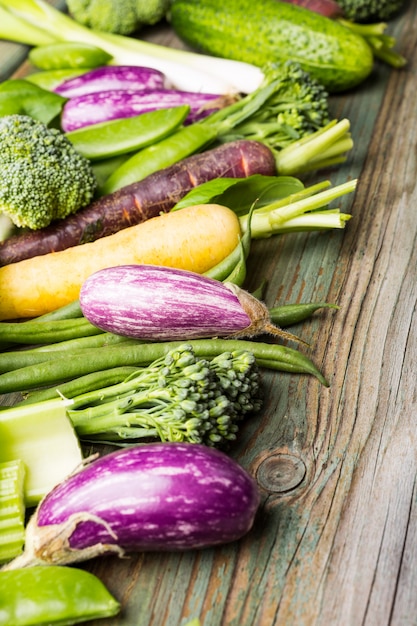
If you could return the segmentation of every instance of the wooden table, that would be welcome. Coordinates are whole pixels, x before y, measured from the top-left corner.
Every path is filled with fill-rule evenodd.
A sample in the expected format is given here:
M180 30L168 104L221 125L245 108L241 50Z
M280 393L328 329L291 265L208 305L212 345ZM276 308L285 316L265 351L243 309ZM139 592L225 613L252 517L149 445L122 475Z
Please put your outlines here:
M331 98L333 116L350 118L355 146L346 164L335 170L315 174L316 181L328 178L335 184L358 177L357 195L345 198L338 206L354 215L344 231L289 235L255 243L250 257L248 289L257 287L262 279L268 279L267 304L324 300L339 304L340 310L329 310L293 329L312 345L307 351L331 383L327 389L311 377L266 372L263 376L266 403L262 412L247 421L230 453L257 478L262 494L262 505L252 531L240 542L211 550L175 554L148 553L123 560L109 556L85 563L85 567L98 575L121 602L124 610L118 618L93 622L105 626L184 626L192 617L199 617L203 626L409 626L417 624L417 399L416 388L417 354L416 302L417 294L417 4L412 0L406 14L391 23L390 32L398 38L398 49L410 60L407 68L396 72L377 63L373 76L356 92ZM18 75L25 72L25 47L1 43L0 52L10 73L12 50ZM150 39L167 45L183 47L168 27L158 27L146 34Z

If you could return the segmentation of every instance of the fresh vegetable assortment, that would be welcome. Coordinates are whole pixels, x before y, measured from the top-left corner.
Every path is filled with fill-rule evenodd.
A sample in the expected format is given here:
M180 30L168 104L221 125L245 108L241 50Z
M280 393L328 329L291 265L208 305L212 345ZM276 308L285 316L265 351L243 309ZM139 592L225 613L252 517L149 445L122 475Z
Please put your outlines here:
M202 358L196 354L192 344L183 344L174 347L147 366L140 368L132 368L123 381L96 390L86 386L85 391L68 399L60 395L44 401L23 402L4 412L7 420L7 413L29 423L35 419L40 412L58 419L60 413L63 421L67 417L81 440L129 443L152 440L200 443L210 446L221 447L236 439L239 425L247 414L256 412L261 406L259 370L253 353L244 349L221 352L209 358Z
M89 243L34 257L0 267L0 320L6 320L32 317L48 313L78 298L82 285L89 276L98 270L117 265L132 264L146 264L159 265L188 270L203 274L229 257L240 244L241 236L251 228L247 214L238 217L235 211L216 203L190 204L180 210L162 214ZM295 193L255 210L256 237L268 237L276 233L307 229L343 228L350 216L327 208L329 202L354 191L357 183L353 181L323 191L321 185L317 185ZM309 224L309 210L312 220ZM71 266L71 273L65 270ZM188 229L191 221L193 228Z
M0 37L7 40L20 42L33 46L59 44L65 52L65 43L72 53L74 44L80 44L85 51L85 43L93 47L93 62L98 51L103 51L110 55L114 65L133 65L154 67L164 73L171 84L178 89L217 93L249 93L259 86L263 78L262 70L249 64L224 59L220 60L209 56L166 47L117 34L93 30L84 26L55 8L44 0L2 0L0 7ZM64 52L58 56L59 62ZM96 65L90 65L90 69Z
M395 14L403 3L375 0L365 15L360 0L318 2L266 0L260 3L175 0L167 7L163 2L149 3L140 18L130 1L109 28L107 12L97 17L94 1L89 3L90 16L79 13L80 2L68 2L72 18L42 0L0 1L0 37L32 45L28 60L40 70L26 80L9 80L0 85L0 122L6 128L17 122L51 135L79 159L72 167L72 184L79 184L88 198L67 217L61 206L45 207L44 197L58 197L58 190L27 178L32 192L28 195L23 179L1 198L3 212L11 214L18 187L31 199L40 195L36 211L24 198L14 222L27 231L7 238L0 246L0 394L21 391L23 400L0 412L0 525L0 562L0 625L68 624L117 615L121 605L95 576L67 565L108 554L123 555L128 552L202 549L241 539L253 527L261 498L253 477L226 453L243 421L262 408L262 369L311 375L328 387L326 377L302 351L276 343L277 338L303 343L300 338L281 328L304 320L320 308L338 308L326 302L292 304L269 310L258 296L243 289L252 239L301 230L343 228L351 216L329 207L330 202L355 190L356 179L331 189L327 180L306 188L297 175L342 163L353 146L348 120L331 120L327 94L358 87L370 76L376 58L398 68L405 64L384 24L353 23ZM216 57L170 49L118 35L167 17L176 33L189 45ZM119 450L84 459L83 443L119 445ZM88 181L81 180L79 164L88 172ZM25 508L35 508L24 527ZM106 7L120 12L120 2Z

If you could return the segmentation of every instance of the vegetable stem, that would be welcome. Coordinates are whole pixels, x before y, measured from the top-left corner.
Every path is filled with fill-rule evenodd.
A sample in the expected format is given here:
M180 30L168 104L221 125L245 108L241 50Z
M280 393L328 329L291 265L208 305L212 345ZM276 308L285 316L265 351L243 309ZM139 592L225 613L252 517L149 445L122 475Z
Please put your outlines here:
M325 210L318 213L318 209L325 208L331 201L356 190L357 180L355 179L329 189L322 189L330 184L326 181L313 185L270 204L254 210L251 223L251 237L255 239L268 237L280 233L300 230L336 228L343 228L346 221L351 217L347 214L341 213L337 210ZM240 217L241 228L244 232L247 227L247 215Z
M330 164L335 158L339 159L348 150L352 148L353 142L350 136L350 123L348 119L343 119L339 121L334 120L319 130L290 144L281 150L276 152L276 159L277 171L283 175L289 175L306 171L312 168L322 168L321 157L326 162L326 166ZM327 157L330 153L330 162Z
M391 66L398 69L405 66L408 61L400 53L393 49L396 43L395 38L385 34L387 24L383 22L373 23L368 24L364 23L357 23L341 18L337 18L340 23L349 29L363 37L371 48L374 56Z

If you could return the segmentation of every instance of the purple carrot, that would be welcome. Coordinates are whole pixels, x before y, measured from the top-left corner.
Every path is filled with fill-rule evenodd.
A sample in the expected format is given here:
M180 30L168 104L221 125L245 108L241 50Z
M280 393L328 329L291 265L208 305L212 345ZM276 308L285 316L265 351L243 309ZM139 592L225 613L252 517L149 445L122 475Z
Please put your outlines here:
M125 65L119 66L113 66L109 65L93 69L81 75L66 80L53 89L57 93L67 98L71 98L91 93L117 89L128 89L132 90L153 89L160 89L166 86L164 74L156 69L146 67Z
M254 174L275 175L275 161L272 152L260 142L244 140L227 143L187 158L167 168L158 171L139 181L101 198L76 213L45 228L11 237L0 244L0 265L5 265L96 240L170 210L189 191L204 182L220 177L244 178Z
M200 549L235 541L244 536L251 528L260 502L260 495L254 479L234 460L224 453L200 444L186 443L156 443L120 449L93 461L55 487L41 502L28 524L25 548L25 552L3 568L11 569L39 564L62 564L78 562L104 554L115 553L121 556L126 552Z
M236 98L225 95L205 94L197 92L190 92L168 89L150 89L138 90L115 89L82 95L71 98L64 105L61 117L61 126L64 131L68 132L94 124L105 122L111 120L134 116L159 109L178 106L186 104L190 106L190 112L186 119L186 123L192 123L234 102Z

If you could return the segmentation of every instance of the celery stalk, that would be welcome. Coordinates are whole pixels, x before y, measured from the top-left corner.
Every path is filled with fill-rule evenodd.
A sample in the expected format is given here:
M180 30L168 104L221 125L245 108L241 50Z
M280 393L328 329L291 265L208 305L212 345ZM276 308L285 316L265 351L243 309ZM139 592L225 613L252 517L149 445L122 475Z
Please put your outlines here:
M60 398L50 401L47 412L44 405L34 412L26 407L13 407L5 411L0 411L0 462L7 462L16 459L21 459L27 469L24 484L24 497L26 506L35 506L44 495L82 463L82 453L78 438L66 413L66 402Z
M8 561L19 555L22 552L25 538L25 532L24 521L25 517L24 488L25 468L24 464L19 458L8 462L0 463L0 562L3 563Z

